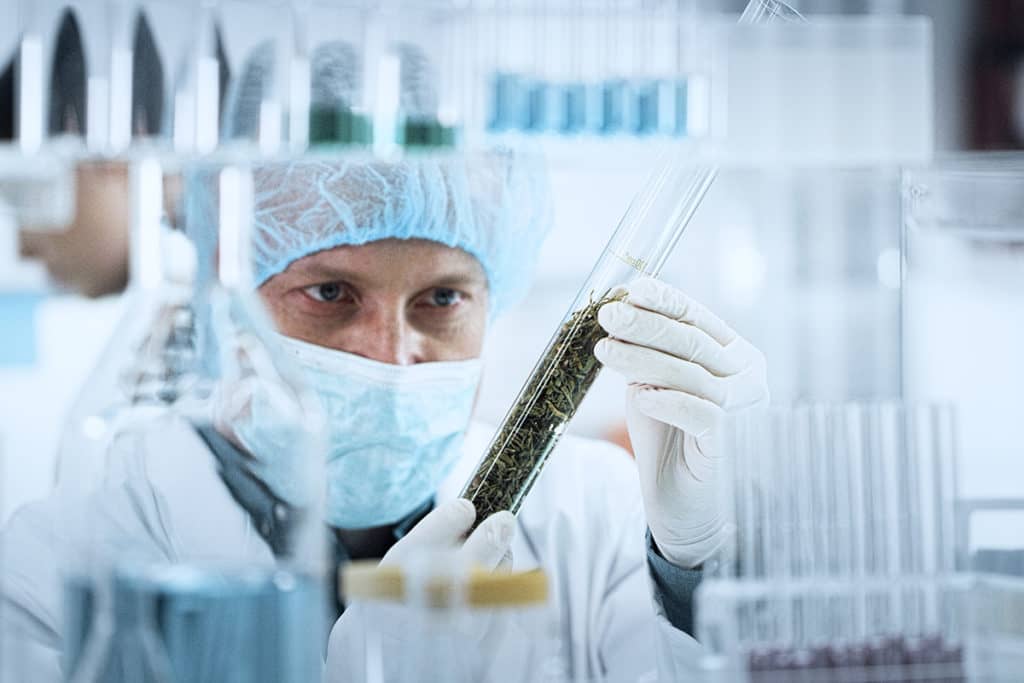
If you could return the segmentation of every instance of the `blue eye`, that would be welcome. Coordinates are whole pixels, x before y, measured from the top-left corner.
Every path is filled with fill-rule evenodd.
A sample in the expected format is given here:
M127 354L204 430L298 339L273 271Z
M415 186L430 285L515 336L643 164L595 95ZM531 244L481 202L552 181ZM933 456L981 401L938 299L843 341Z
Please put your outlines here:
M325 283L305 288L304 292L317 301L328 302L333 302L340 298L343 292L341 285L338 283Z
M458 303L461 298L461 294L455 290L444 288L438 288L433 291L431 297L431 302L434 306L443 307L448 307Z

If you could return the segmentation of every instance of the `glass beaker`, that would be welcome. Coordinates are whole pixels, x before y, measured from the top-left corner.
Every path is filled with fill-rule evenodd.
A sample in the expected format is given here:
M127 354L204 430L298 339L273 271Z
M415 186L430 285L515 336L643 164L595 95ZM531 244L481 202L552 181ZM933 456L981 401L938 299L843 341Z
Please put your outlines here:
M109 614L96 615L94 611L101 604L93 600L95 593L78 586L66 593L65 612L73 621L73 625L64 629L70 646L64 651L63 666L70 682L102 681L108 683L139 681L143 683L170 683L174 680L167 656L158 640L156 625L157 604L148 600L135 588L133 579L119 571L112 580Z
M478 523L495 512L505 510L516 512L601 369L591 351L604 334L597 320L599 307L622 296L611 289L641 276L658 276L718 172L715 167L696 165L687 161L685 151L671 150L631 203L601 255L505 418L477 468L460 495L475 504ZM800 15L778 0L752 0L740 19L744 22L800 19Z
M348 605L332 636L330 661L346 668L332 671L330 680L402 681L433 680L489 682L565 680L561 650L553 617L549 610L547 577L539 570L509 573L489 573L460 567L454 557L444 554L399 567L357 562L344 567L341 590Z
M113 618L100 627L104 632L86 642L86 650L68 653L66 669L76 672L72 680L115 682L125 681L199 683L203 681L304 683L320 677L323 618L321 587L310 579L287 571L270 569L218 571L216 567L205 568L140 564L126 566L116 570L113 581ZM87 617L90 611L72 603L70 613Z

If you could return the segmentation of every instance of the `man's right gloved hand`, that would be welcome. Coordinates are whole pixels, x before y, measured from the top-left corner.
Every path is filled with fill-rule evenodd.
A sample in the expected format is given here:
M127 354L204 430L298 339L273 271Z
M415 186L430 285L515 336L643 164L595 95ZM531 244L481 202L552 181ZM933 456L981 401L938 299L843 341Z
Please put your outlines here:
M515 532L515 517L508 511L495 513L465 538L475 519L474 505L464 499L456 499L438 505L389 550L381 562L381 566L415 567L419 558L446 556L457 566L465 568L474 567L488 571L505 568L511 565L510 545ZM408 666L401 653L410 651L417 644L403 644L404 639L416 634L408 631L408 613L400 608L376 607L374 615L367 622L366 603L349 606L333 627L329 641L324 680L333 683L367 679L366 662L367 626L377 629L396 654L382 662L387 671L386 680L412 680L403 667ZM453 638L472 644L484 638L488 629L478 620L472 622L476 627L472 633L453 634Z
M465 499L454 499L440 504L418 523L386 553L380 564L384 566L401 566L419 554L455 550L457 563L465 567L475 567L490 571L510 565L510 546L515 533L516 524L514 515L506 511L495 513L485 520L463 541L474 521L476 514L473 504Z

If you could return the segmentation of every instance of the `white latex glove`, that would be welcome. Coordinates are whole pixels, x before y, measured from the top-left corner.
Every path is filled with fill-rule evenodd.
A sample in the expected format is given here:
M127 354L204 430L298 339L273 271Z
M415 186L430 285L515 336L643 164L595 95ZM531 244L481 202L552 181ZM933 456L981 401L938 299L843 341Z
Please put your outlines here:
M516 530L515 516L506 510L492 515L485 520L462 542L476 518L474 505L466 499L455 499L440 504L420 521L386 553L380 562L381 566L404 566L419 554L424 555L441 551L455 551L455 561L463 567L475 567L490 571L509 567L511 563L510 545Z
M383 603L357 603L350 604L335 624L330 634L324 680L333 683L373 680L411 681L420 679L406 668L411 665L406 655L415 648L422 648L422 643L407 641L418 636L417 628L410 628L410 620L415 615L399 605L387 606ZM463 541L476 517L474 506L466 499L455 499L440 504L419 522L385 554L380 566L414 567L422 557L429 562L440 557L460 568L476 567L487 571L511 566L510 545L516 530L515 517L508 511L498 512L486 519ZM452 622L445 642L458 644L473 653L489 630L489 625L478 619ZM392 653L380 663L384 669L373 674L366 670L368 649L367 634L374 630ZM451 654L446 648L440 656L446 657ZM468 626L474 627L472 631L460 630Z
M627 294L625 301L606 303L599 312L598 321L610 336L597 343L594 354L604 365L624 375L630 385L627 394L627 426L637 462L648 525L659 551L667 560L687 569L704 563L733 533L717 504L715 474L718 463L719 428L724 416L768 400L765 359L761 352L737 334L711 312L675 288L651 278L643 278L616 289Z

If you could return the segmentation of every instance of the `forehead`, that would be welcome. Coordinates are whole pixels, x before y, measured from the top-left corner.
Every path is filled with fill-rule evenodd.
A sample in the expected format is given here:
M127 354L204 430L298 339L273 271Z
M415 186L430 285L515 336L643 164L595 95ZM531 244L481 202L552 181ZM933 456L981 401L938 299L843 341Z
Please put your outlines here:
M282 274L290 279L296 278L316 282L340 280L359 285L395 288L450 284L486 286L486 277L480 262L464 250L428 240L414 239L384 239L361 245L347 245L317 252L294 261Z

